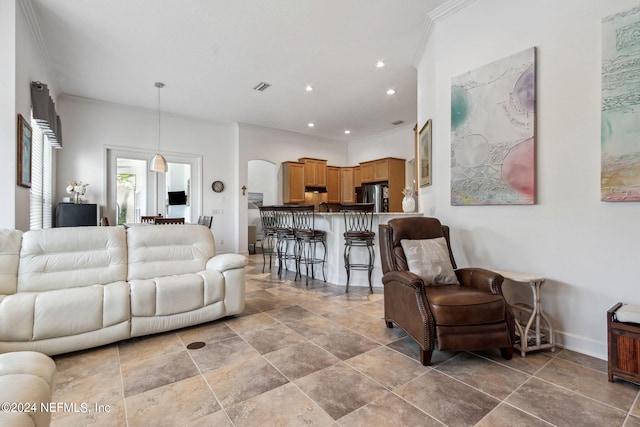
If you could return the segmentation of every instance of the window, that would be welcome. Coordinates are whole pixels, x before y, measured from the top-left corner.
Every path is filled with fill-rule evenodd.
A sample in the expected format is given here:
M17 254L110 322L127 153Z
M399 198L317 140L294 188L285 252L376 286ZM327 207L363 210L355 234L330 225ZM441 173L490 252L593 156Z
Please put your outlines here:
M32 180L30 202L30 229L52 228L53 170L53 149L48 139L37 122L31 117L32 137Z

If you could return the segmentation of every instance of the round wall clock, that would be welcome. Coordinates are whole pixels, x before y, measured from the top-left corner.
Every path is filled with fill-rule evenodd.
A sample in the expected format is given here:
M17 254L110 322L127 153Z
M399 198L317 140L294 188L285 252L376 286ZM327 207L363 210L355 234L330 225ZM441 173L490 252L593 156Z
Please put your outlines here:
M224 189L224 183L221 181L217 180L213 182L211 186L213 191L217 193L221 193Z

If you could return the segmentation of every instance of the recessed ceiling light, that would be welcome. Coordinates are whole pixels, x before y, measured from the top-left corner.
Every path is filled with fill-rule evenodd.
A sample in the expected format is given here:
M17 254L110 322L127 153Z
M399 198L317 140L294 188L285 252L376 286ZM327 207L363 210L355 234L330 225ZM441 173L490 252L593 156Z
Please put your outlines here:
M314 127L315 126L313 122L309 122L308 125L308 127Z
M349 134L352 132L349 130L345 130L344 133L348 135Z
M314 89L311 85L307 85L305 89L308 92L315 90Z
M388 89L386 92L387 95L392 95L396 93L397 92L393 89Z
M384 61L380 60L378 61L377 61L375 66L378 68L381 68L385 66L386 65Z

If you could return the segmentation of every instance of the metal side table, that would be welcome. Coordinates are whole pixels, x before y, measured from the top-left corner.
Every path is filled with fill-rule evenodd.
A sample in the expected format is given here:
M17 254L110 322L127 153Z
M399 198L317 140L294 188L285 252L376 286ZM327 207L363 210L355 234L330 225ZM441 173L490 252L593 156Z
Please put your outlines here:
M545 277L515 272L498 270L492 270L502 275L505 279L516 283L525 284L529 284L533 295L533 306L523 303L509 304L510 308L530 315L526 324L523 326L516 316L515 322L516 332L520 339L516 338L515 349L520 350L522 357L525 357L527 352L536 350L549 349L555 352L554 334L553 327L547 315L542 311L540 290L545 281ZM541 330L541 322L546 323L547 327L546 333Z

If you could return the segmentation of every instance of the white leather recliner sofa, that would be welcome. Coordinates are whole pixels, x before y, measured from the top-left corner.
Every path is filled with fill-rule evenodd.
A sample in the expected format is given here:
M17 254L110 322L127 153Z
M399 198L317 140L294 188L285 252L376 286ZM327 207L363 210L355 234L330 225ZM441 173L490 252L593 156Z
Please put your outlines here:
M156 226L56 228L23 232L16 230L0 230L0 353L27 350L53 355L94 347L133 337L156 333L202 323L242 312L244 308L246 257L238 254L215 254L214 238L207 227L200 225L154 225Z

